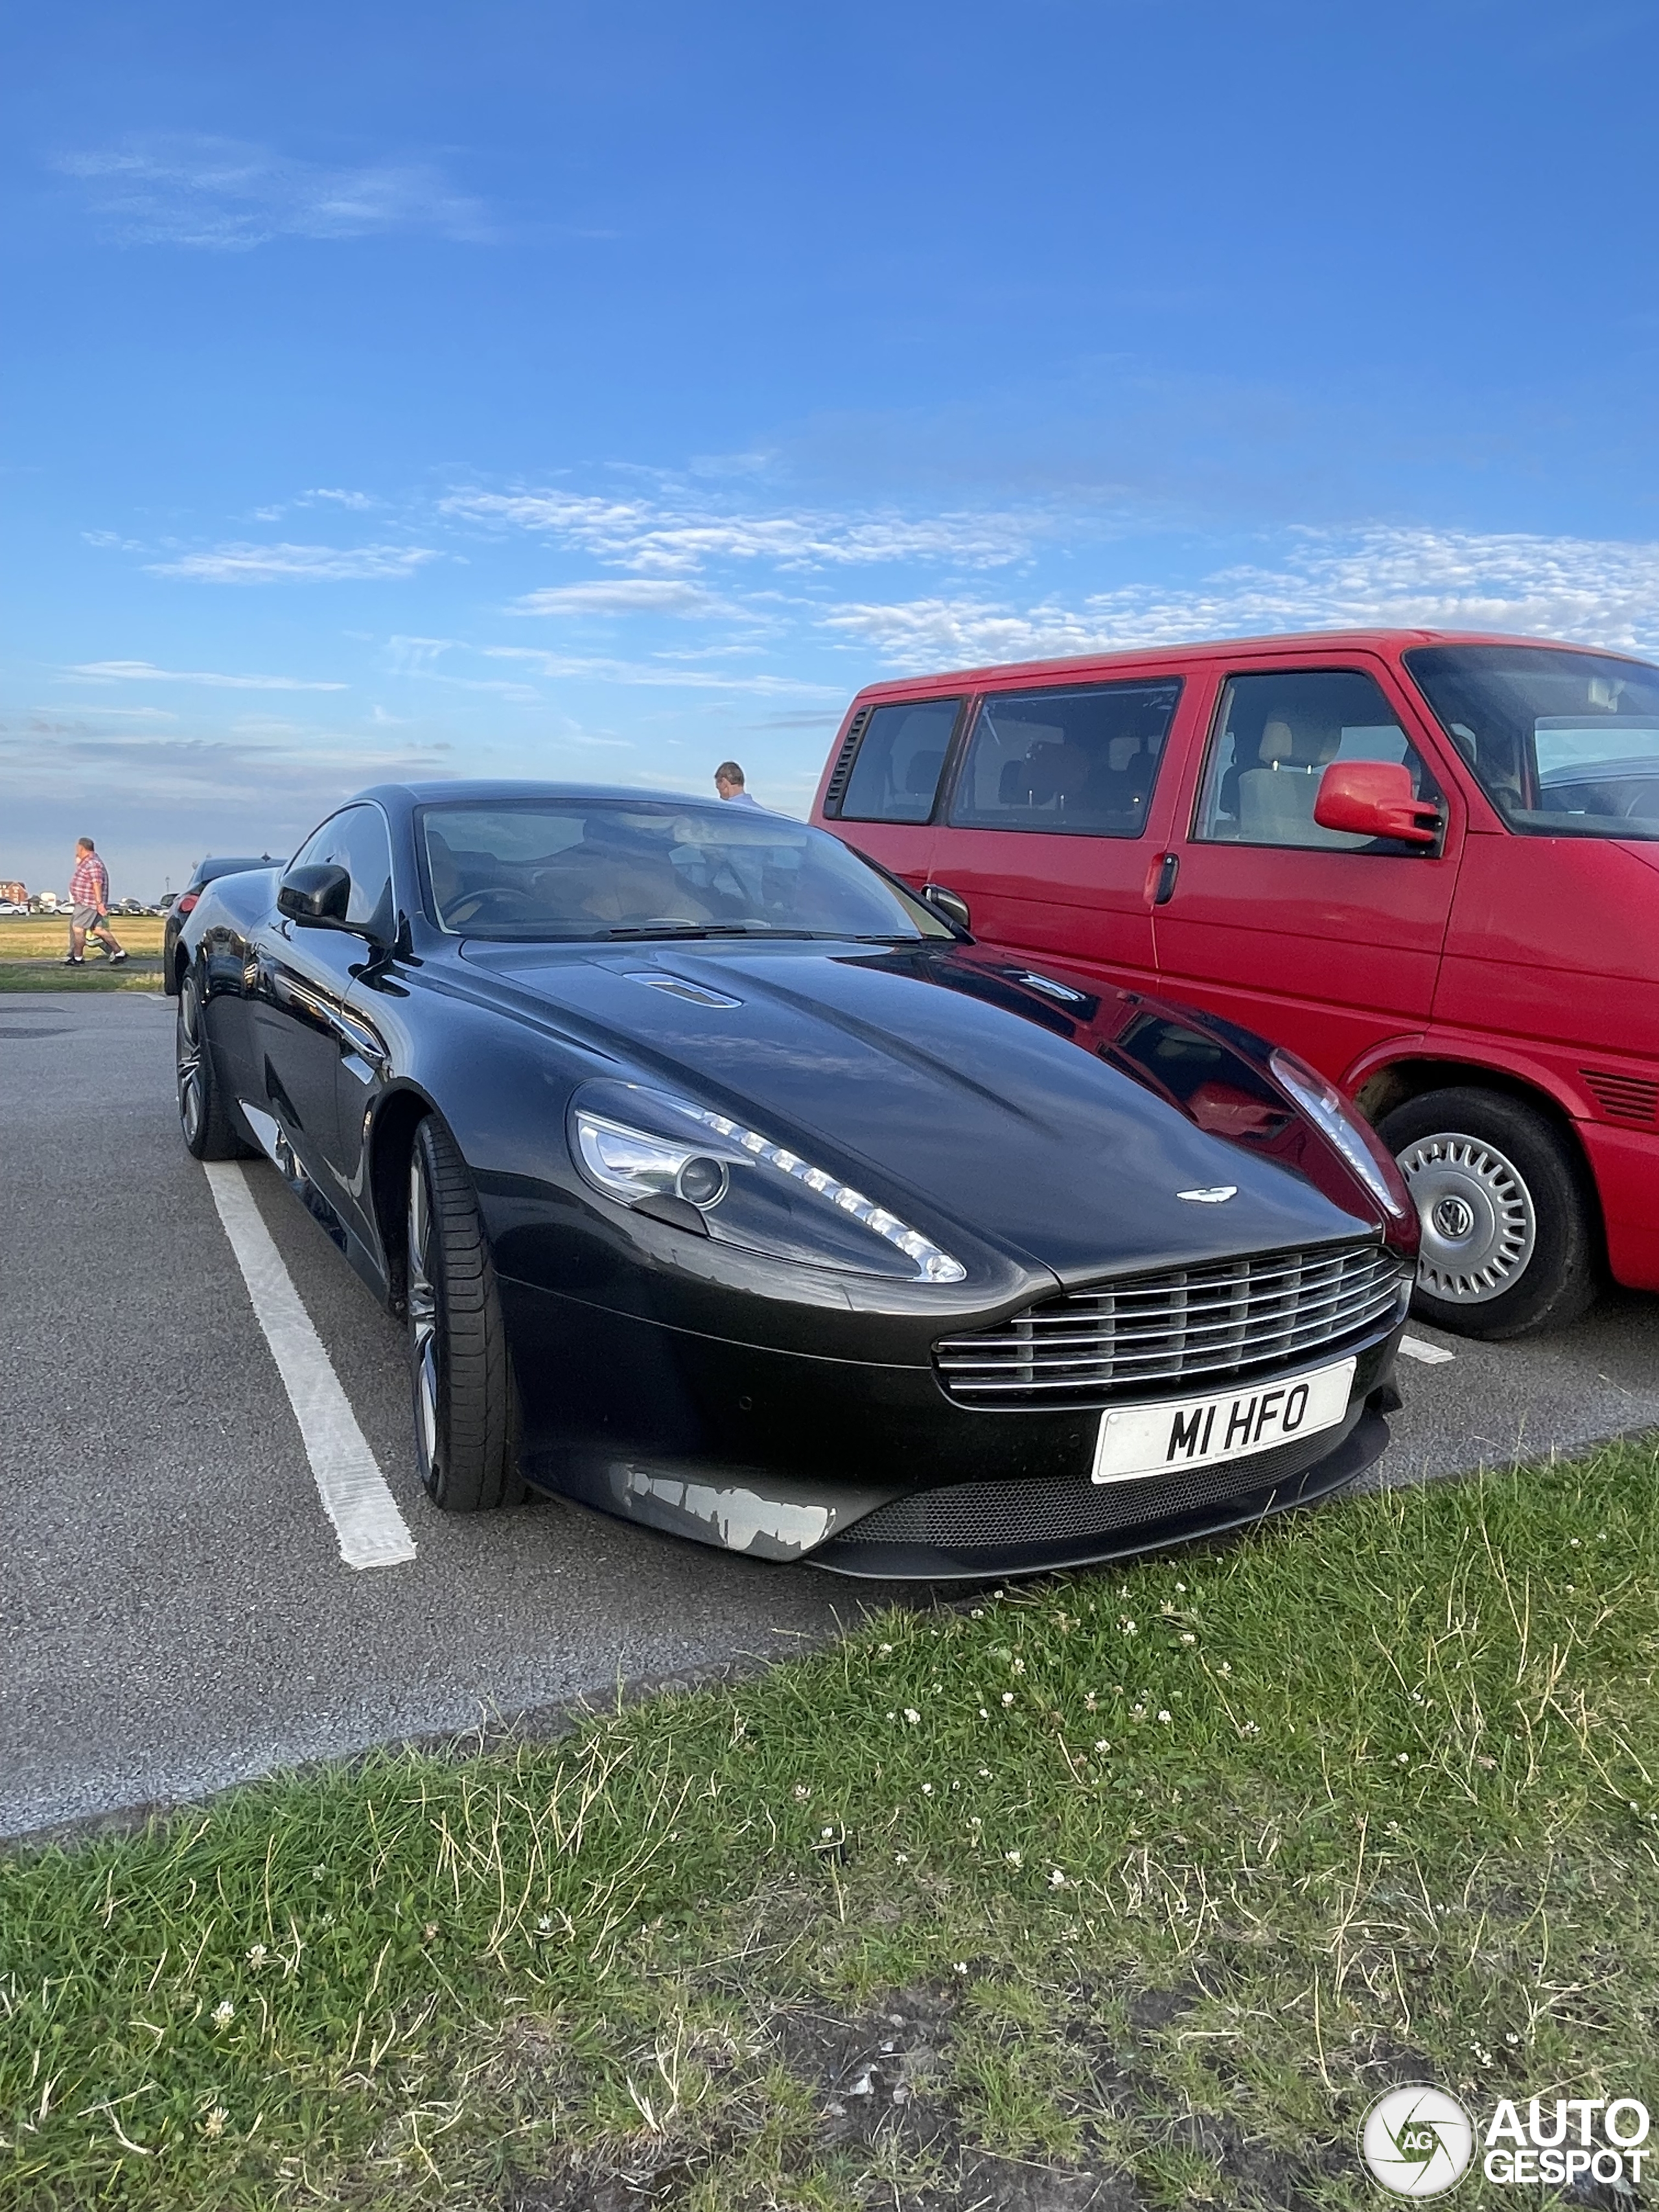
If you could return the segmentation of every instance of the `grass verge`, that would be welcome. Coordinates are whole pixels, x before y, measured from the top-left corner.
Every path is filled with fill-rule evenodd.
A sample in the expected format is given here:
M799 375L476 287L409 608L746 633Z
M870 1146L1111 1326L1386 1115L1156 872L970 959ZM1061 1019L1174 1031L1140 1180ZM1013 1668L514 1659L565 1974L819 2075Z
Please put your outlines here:
M1229 1546L991 1596L948 1613L891 1613L842 1644L754 1680L584 1717L567 1738L469 1759L395 1756L261 1786L129 1836L0 1860L0 2202L9 2207L516 2206L520 2212L617 2212L623 2205L850 2207L1375 2206L1352 2147L1360 2112L1389 2081L1425 2078L1470 2096L1659 2096L1659 1547L1654 1446L1630 1443L1586 1460L1336 1504Z
M59 916L0 917L0 994L39 991L160 990L162 975L161 954L165 919L153 916L114 916L111 924L118 943L128 951L129 960L112 969L95 944L88 947L86 967L73 970L64 964L68 945L68 915Z

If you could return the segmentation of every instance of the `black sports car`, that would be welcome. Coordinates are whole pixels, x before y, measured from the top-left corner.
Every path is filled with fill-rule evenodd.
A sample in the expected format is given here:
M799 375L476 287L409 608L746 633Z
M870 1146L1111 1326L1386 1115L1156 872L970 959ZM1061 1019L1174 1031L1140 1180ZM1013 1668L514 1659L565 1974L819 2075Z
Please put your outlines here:
M1131 994L1099 994L994 951L832 837L762 809L618 790L465 783L377 787L325 821L286 869L233 874L207 886L183 930L177 1068L183 1133L198 1158L262 1149L408 1329L417 1455L431 1496L461 1512L516 1498L526 1479L633 1519L767 1558L804 1557L854 1575L976 1577L1095 1560L1225 1528L1326 1492L1381 1452L1413 1272L1416 1214L1390 1158L1322 1077L1229 1024Z

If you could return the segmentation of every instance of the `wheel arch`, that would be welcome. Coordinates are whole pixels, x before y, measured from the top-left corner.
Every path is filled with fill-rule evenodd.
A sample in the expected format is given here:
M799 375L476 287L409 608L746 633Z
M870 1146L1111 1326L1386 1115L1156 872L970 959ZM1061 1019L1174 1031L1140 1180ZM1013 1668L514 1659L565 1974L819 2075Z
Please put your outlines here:
M1606 1253L1606 1227L1599 1185L1571 1104L1557 1086L1543 1079L1456 1054L1414 1051L1361 1073L1358 1083L1347 1085L1355 1103L1374 1125L1412 1099L1439 1089L1455 1087L1482 1089L1533 1109L1545 1119L1561 1139L1577 1175L1603 1259Z
M388 1092L377 1107L369 1134L368 1167L368 1187L385 1261L388 1300L395 1313L404 1313L407 1294L407 1260L405 1231L408 1211L408 1174L416 1130L421 1121L438 1110L428 1095L410 1084Z

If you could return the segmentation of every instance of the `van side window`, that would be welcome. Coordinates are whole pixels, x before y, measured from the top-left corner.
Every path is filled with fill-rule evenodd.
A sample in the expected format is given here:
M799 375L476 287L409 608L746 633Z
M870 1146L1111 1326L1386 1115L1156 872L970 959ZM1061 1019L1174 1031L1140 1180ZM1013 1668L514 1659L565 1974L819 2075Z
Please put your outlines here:
M1410 771L1416 796L1437 802L1443 795L1373 678L1360 672L1321 670L1265 673L1232 678L1224 687L1211 744L1195 832L1198 841L1400 854L1421 854L1425 848L1327 829L1315 821L1314 810L1324 768L1335 760L1402 763Z
M866 727L839 813L842 819L921 823L930 817L961 700L953 698L890 704L876 708Z
M991 693L981 701L951 810L952 825L1130 838L1139 835L1181 689L1180 679Z

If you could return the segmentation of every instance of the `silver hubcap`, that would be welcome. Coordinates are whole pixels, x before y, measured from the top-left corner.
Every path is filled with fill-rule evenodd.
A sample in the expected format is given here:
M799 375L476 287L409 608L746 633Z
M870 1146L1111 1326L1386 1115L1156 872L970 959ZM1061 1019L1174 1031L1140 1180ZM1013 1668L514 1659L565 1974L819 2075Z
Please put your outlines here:
M439 1454L437 1317L436 1296L431 1270L431 1218L426 1181L418 1153L411 1164L408 1217L408 1279L407 1307L413 1358L416 1425L424 1473L436 1469Z
M1418 1279L1423 1291L1449 1303L1475 1306L1492 1300L1513 1286L1531 1261L1536 1243L1536 1220L1530 1193L1515 1164L1492 1144L1468 1134L1443 1132L1417 1140L1397 1158L1419 1210L1421 1234Z
M187 1140L193 1143L200 1132L204 1114L202 1047L198 1003L193 985L187 982L180 991L176 1048L178 1095L181 1124Z

